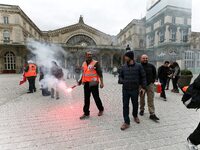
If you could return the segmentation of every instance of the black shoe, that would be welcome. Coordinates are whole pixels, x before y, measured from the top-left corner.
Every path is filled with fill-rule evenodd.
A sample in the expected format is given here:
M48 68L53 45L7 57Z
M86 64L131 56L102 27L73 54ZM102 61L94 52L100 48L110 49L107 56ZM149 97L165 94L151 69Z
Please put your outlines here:
M99 111L98 116L102 116L104 111Z
M80 118L80 120L88 119L89 117L89 115L87 115L83 114Z
M60 98L58 97L55 99L58 100Z
M34 92L36 92L36 89L34 89Z
M144 115L144 111L142 109L139 114L142 116Z
M30 94L28 93L33 93L33 91L30 91L26 93Z
M150 115L150 117L149 118L154 121L156 121L160 120L155 114L154 115Z

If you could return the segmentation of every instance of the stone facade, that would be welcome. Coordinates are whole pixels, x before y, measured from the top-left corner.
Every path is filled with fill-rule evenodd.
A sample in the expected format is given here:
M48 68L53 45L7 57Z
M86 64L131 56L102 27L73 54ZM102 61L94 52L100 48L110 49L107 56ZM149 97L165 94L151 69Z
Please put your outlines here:
M9 5L0 5L0 73L16 73L21 72L24 64L28 58L32 56L26 47L25 43L28 38L32 38L39 41L44 42L58 44L62 46L68 53L68 56L62 56L63 67L68 68L72 66L81 65L84 59L84 52L88 50L94 50L94 57L98 60L105 70L114 66L120 66L123 60L122 56L123 50L118 46L116 46L115 37L104 33L96 29L85 24L82 15L79 19L78 23L70 26L54 30L48 31L41 31L31 20L20 8L19 6Z
M134 50L144 50L145 48L145 42L146 44L145 35L146 31L145 26L145 18L141 20L135 20L137 19L132 20L125 28L121 30L117 37L118 44L124 47L126 47L126 45L128 45Z
M172 0L158 0L151 2L152 6L148 7L147 13L146 17L140 20L133 19L124 29L122 29L118 35L112 36L102 32L84 23L83 17L80 16L78 23L73 25L49 31L41 31L21 9L19 6L11 5L0 5L0 73L16 73L21 72L23 65L32 54L28 50L25 43L28 38L32 38L38 41L57 44L62 46L69 55L61 57L63 67L68 68L72 66L80 65L84 59L84 52L88 50L93 50L95 59L97 59L105 70L111 69L115 66L120 66L123 62L123 56L126 46L129 45L131 49L135 51L136 59L139 59L139 56L145 53L149 55L150 61L158 67L166 60L178 62L182 69L187 68L195 72L200 72L200 33L191 33L191 11L190 0L187 0L187 3L181 4L181 0L174 1Z

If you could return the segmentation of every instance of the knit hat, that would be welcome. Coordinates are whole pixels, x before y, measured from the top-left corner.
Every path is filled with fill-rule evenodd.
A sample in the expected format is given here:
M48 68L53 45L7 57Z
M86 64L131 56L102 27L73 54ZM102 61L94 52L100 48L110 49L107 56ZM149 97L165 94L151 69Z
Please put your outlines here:
M134 58L134 52L132 51L127 51L124 56L126 56L130 58L132 61Z

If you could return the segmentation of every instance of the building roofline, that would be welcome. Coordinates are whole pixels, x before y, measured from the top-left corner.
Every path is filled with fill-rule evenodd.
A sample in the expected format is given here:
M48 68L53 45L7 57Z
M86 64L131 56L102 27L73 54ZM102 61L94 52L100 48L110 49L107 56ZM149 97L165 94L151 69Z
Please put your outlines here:
M18 10L18 13L27 21L38 31L41 36L42 32L39 28L26 14L18 5L14 5L0 4L0 7L4 8L1 6L6 6L11 8L9 9L14 9Z
M150 18L145 21L147 22L155 18L155 17L163 12L168 8L178 8L179 10L183 10L187 11L185 10L190 11L192 10L188 8L177 7L177 6L168 5L166 6L155 14Z
M144 22L145 18L145 17L141 19L133 19L124 29L120 29L122 30L117 34L117 37L121 36L123 33L124 32L125 32L131 27L137 24L141 24L146 22Z

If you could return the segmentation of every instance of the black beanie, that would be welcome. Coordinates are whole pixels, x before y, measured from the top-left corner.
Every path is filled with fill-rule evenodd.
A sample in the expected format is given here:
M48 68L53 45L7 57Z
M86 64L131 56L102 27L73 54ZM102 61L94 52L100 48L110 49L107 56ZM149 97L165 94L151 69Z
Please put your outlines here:
M134 60L134 52L132 51L127 51L125 54L125 56L129 57L131 60Z

